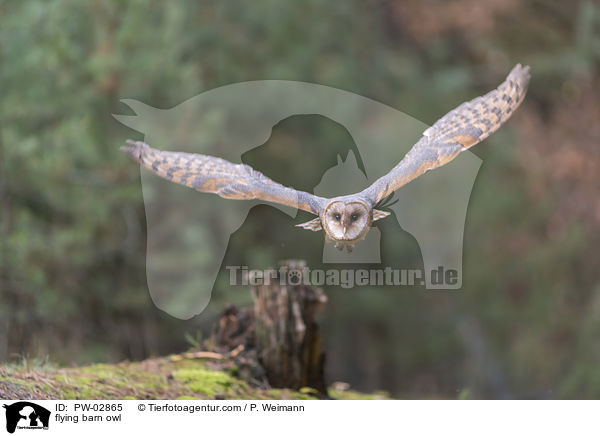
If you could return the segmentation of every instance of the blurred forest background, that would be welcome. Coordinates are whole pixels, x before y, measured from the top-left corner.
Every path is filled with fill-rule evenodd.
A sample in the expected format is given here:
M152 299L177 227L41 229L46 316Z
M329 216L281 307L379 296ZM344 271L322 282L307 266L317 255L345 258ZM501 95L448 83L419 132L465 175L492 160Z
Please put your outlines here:
M250 292L233 291L220 279L206 312L185 322L159 311L150 300L145 277L145 216L138 168L118 150L126 139L143 137L118 123L111 115L132 113L119 99L134 98L156 107L169 108L201 92L232 82L266 79L309 81L354 92L392 106L430 124L455 106L497 86L515 63L531 64L532 79L526 101L506 126L472 151L484 160L471 196L465 232L463 290L436 292L420 288L326 289L330 301L322 318L328 381L342 380L361 391L385 390L400 398L600 398L600 3L592 1L530 0L375 0L282 2L268 1L175 2L44 0L0 1L0 362L13 362L24 358L63 364L132 360L184 350L199 337L206 336L218 313L228 304L250 304ZM244 157L259 169L281 168L280 174L268 174L285 184L311 190L341 154L354 146L344 127L319 116L297 116L278 124L268 142ZM295 221L274 208L259 205L232 239L226 257L263 267L302 253L300 247L322 248L322 237L291 229ZM379 225L387 239L382 257L420 266L422 261L415 240L390 219ZM284 233L289 243L281 249L280 238Z

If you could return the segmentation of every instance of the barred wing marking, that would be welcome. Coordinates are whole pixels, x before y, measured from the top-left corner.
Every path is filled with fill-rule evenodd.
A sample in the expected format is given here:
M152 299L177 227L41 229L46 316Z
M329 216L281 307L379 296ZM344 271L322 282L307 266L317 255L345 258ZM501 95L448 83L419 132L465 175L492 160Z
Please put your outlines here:
M324 205L325 199L305 192L286 187L273 181L260 172L245 164L235 164L217 157L192 153L161 151L153 148L143 142L127 140L128 145L120 148L134 160L149 170L170 181L187 186L201 192L213 193L227 199L243 200L258 199L301 209L318 215Z
M444 165L452 160L461 152L468 149L486 138L508 120L524 99L530 78L529 67L518 64L513 69L502 84L496 89L471 101L464 103L444 116L424 132L422 137L396 166L387 174L376 181L361 193L375 204L385 198L404 185L427 171Z

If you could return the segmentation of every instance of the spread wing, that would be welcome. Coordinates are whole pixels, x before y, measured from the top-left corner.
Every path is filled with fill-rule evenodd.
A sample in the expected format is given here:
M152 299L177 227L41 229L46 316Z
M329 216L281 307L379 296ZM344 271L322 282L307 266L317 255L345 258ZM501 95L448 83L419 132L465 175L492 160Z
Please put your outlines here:
M508 120L524 99L530 77L528 66L522 67L519 63L511 71L504 82L496 89L471 101L464 103L441 118L432 126L425 131L422 137L396 166L387 174L376 181L361 193L368 198L375 204L387 197L396 190L427 171L444 165L452 160L461 152L480 142L486 138Z
M128 145L120 148L141 165L167 180L187 186L202 192L213 193L228 199L245 200L258 199L301 209L318 215L326 202L326 199L301 191L286 187L273 181L260 172L245 164L234 164L221 158L205 155L180 152L171 152L157 150L142 142L127 140Z

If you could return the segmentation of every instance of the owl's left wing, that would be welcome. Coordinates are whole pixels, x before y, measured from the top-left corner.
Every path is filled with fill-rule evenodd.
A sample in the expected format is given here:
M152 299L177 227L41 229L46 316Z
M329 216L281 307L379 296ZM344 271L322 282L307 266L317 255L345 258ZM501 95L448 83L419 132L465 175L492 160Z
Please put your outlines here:
M461 152L482 141L504 124L522 102L525 96L530 77L528 65L524 67L518 64L511 71L504 82L496 89L471 101L464 103L444 116L424 132L422 137L396 166L387 174L377 180L370 186L359 194L368 198L375 204L387 197L396 190L427 171L444 165L452 160Z
M120 148L137 162L157 175L175 183L181 184L202 192L213 193L227 199L245 200L258 199L300 209L318 215L327 199L287 187L275 182L260 172L245 164L235 164L217 157L193 153L161 151L153 148L143 142L127 140L128 145Z

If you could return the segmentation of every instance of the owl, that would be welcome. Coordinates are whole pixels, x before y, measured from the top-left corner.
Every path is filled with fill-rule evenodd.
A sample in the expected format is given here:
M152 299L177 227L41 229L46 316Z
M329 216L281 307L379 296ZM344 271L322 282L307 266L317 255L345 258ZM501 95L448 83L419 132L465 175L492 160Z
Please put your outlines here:
M143 167L170 181L187 186L201 192L213 193L227 199L242 200L258 199L297 208L315 214L316 218L296 226L313 231L323 231L327 242L333 242L338 249L350 252L356 243L364 238L374 222L387 216L391 213L377 208L399 188L428 171L446 164L454 159L461 152L468 149L486 138L508 120L524 99L530 78L529 67L517 64L497 88L484 95L462 104L445 115L425 131L420 139L394 168L361 192L332 198L325 198L284 186L272 180L260 172L245 164L235 164L217 157L191 153L160 151L142 142L129 140L122 150Z

